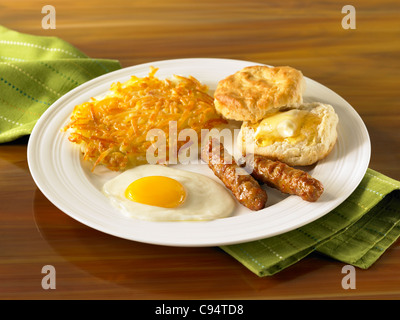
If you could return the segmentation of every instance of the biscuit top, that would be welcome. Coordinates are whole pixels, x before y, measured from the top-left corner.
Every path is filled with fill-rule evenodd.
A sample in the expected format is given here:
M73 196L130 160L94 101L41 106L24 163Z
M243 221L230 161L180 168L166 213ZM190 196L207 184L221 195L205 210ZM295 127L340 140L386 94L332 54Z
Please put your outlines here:
M303 102L302 96L305 86L305 82L301 72L293 68L286 66L277 67L257 66L249 66L235 73L220 81L214 94L216 110L226 118L234 120L255 122L260 120L267 114L278 110L283 107L295 107Z

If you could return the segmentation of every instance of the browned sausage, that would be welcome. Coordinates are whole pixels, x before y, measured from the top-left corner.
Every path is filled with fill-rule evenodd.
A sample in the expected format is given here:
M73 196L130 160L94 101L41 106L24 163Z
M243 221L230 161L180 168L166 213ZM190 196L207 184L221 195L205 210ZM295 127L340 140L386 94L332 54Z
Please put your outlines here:
M304 200L314 202L318 200L324 190L322 183L310 176L307 172L297 169L291 167L286 164L279 161L273 161L265 157L258 155L249 154L245 156L241 164L247 166L253 170L251 174L255 179L279 190L284 193L298 195Z
M267 193L262 189L257 181L242 168L238 166L233 157L229 154L220 141L214 138L209 140L207 144L203 147L201 157L207 163L214 173L225 185L233 194L241 204L252 210L259 210L265 207L267 199Z

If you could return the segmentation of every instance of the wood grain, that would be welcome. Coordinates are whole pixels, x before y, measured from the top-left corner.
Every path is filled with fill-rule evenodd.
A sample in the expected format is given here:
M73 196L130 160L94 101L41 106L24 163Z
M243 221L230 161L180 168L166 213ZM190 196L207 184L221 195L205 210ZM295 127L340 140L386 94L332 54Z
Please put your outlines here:
M207 1L136 1L86 1L64 0L54 1L57 17L56 30L43 30L41 26L43 1L35 0L7 1L0 2L0 21L3 26L19 31L40 35L61 37L92 57L118 59L124 67L155 60L194 57L208 57L250 60L273 65L289 65L302 70L305 75L327 86L345 98L356 110L365 122L371 138L372 152L370 167L396 179L400 180L400 111L399 107L400 37L400 3L396 1L365 1L355 4L357 12L357 26L355 30L344 30L341 26L343 1ZM110 236L89 228L70 218L51 204L36 187L29 173L26 156L27 138L0 146L0 299L309 299L400 299L400 241L396 242L370 270L357 270L357 290L344 290L341 286L343 264L315 254L272 277L260 279L218 248L179 248L156 246L129 241ZM46 264L54 265L57 271L57 290L43 290L41 286L41 268Z

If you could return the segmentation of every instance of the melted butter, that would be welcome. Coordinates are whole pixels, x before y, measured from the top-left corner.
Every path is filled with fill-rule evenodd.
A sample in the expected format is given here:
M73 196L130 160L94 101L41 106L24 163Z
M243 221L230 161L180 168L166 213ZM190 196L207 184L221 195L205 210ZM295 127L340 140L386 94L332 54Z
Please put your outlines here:
M287 111L279 112L269 115L258 123L253 125L253 129L255 130L255 134L256 144L261 147L264 147L272 144L276 142L281 142L285 140L291 144L295 144L301 141L306 141L307 145L312 145L316 143L317 133L317 128L321 121L321 118L316 115L305 110L292 109Z

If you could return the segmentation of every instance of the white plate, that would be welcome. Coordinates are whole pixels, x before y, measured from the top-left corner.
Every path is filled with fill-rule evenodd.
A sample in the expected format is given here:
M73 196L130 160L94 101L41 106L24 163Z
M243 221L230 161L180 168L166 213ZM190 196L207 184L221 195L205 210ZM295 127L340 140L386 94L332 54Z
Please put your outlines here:
M214 90L219 80L247 66L258 64L253 62L224 59L176 59L143 64L119 70L94 79L74 89L54 103L40 118L31 135L28 146L28 161L31 174L38 187L47 198L62 211L83 224L103 232L126 239L153 244L177 246L210 246L225 245L266 238L289 231L309 223L323 216L343 202L353 191L361 181L369 164L371 148L368 132L363 122L355 110L342 98L331 90L307 77L307 88L304 98L306 102L317 101L331 104L339 116L338 141L329 156L310 169L310 173L324 184L325 190L322 196L317 202L311 203L301 200L298 196L285 196L268 188L269 200L268 207L255 213L239 205L233 217L205 222L153 222L129 219L120 213L101 192L101 184L116 174L101 168L96 169L94 174L90 172L90 165L82 162L79 149L67 140L67 134L59 131L68 121L74 106L105 93L113 82L128 80L131 75L146 76L151 66L158 67L157 77L162 78L178 74L186 76L192 75ZM202 173L218 181L206 164L178 165L177 168Z

